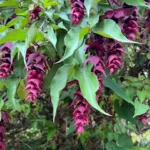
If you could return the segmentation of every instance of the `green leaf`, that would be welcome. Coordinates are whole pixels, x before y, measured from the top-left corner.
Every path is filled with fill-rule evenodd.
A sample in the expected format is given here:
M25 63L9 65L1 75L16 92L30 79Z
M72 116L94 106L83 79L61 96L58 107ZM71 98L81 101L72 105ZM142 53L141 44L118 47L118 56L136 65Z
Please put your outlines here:
M100 35L105 37L107 38L111 38L121 42L128 43L138 43L127 39L122 33L120 27L115 23L116 22L110 19L105 19L99 23L93 28L93 32Z
M50 20L54 22L53 16L55 11L56 10L47 10L49 11L45 11L45 13L48 17Z
M19 29L14 29L14 30L7 32L5 36L4 37L0 39L0 44L6 43L9 42L18 41L22 41L26 39L26 32L28 31Z
M66 135L68 135L74 132L75 131L74 122L72 122L69 127L69 128L66 129Z
M89 65L82 68L77 68L75 71L74 78L78 80L79 82L79 83L81 90L82 93L84 98L89 102L89 104L102 113L106 115L110 115L109 114L105 112L105 111L100 108L96 100L96 91L98 90L99 86L98 80L95 74L91 72L91 66Z
M134 104L135 110L134 118L135 117L145 113L146 111L147 113L147 111L149 108L150 107L146 105L144 104L143 104L137 100L136 99Z
M3 105L4 107L4 102L1 98L0 101L0 110L1 112ZM0 120L1 120L1 119L0 118Z
M122 150L112 141L108 142L106 144L106 150Z
M119 1L124 2L129 5L138 6L146 6L145 3L145 1L143 0L121 0Z
M18 50L21 54L23 58L25 66L27 66L26 63L26 54L27 48L25 44L26 43L20 42L16 42L18 43L15 43L16 48L18 48Z
M0 2L0 7L3 7L10 6L8 7L13 6L18 6L19 4L19 3L15 1L17 0L8 0L10 1L2 0L4 1Z
M32 42L36 40L36 36L38 31L36 27L33 27L31 26L27 33L27 37L25 42L26 46L27 49L28 47Z
M57 14L60 18L66 21L70 21L70 20L66 13L64 12L60 12L62 13Z
M20 108L18 106L17 99L16 101L15 96L17 88L19 81L18 83L18 79L14 78L11 78L7 80L6 83L7 91L8 99L11 103L12 104L14 109L16 110L20 110Z
M85 27L81 29L80 32L80 40L83 39L85 35L87 35L90 31L90 27Z
M64 55L57 63L59 63L63 61L72 55L73 55L73 54L78 47L79 45L79 40L80 42L79 38L80 34L79 35L80 29L78 27L77 28L73 28L69 30L68 34L66 35L64 40L66 47Z
M91 28L98 23L99 19L99 15L90 15L89 19L88 17L87 20L87 21Z
M92 1L94 0L85 0L84 3L84 5L86 9L88 17L89 17L91 8L92 6Z
M3 32L8 29L6 26L2 25L0 25L0 32Z
M51 141L50 140L56 133L56 129L54 128L49 128L48 130L47 141Z
M119 138L118 142L120 147L131 150L133 146L133 144L131 138L126 134L123 134L119 135Z
M58 69L56 73L51 82L50 87L50 91L51 99L53 106L53 121L54 121L56 114L57 109L59 101L59 96L62 90L66 85L67 80L71 70L72 70L72 65L69 65L67 64L63 66Z
M19 98L20 99L22 100L26 99L27 93L27 91L25 89L25 85L23 81L24 80L20 80L19 85L17 89L17 94Z
M113 80L110 79L103 76L103 79L104 83L103 81L104 86L109 88L114 91L116 95L120 96L122 98L126 101L132 104L133 104L133 103L132 99L129 98L124 91L126 91L124 89L120 87L120 85Z
M44 0L44 7L46 8L52 6L57 6L62 4L58 1L54 0Z
M136 125L137 123L137 122L136 118L133 118L134 114L134 110L135 110L133 105L129 103L128 103L125 101L120 105L118 100L115 100L114 104L115 112L117 113L120 118L126 119L126 120L131 122L132 123Z
M45 38L46 38L52 43L55 48L56 48L57 38L55 33L54 32L53 28L49 27L48 28L48 34L45 34Z
M0 81L0 89L1 89L5 86L6 80L1 78Z
M137 96L138 96L140 101L142 102L146 99L147 93L147 92L143 90L144 91L137 91Z

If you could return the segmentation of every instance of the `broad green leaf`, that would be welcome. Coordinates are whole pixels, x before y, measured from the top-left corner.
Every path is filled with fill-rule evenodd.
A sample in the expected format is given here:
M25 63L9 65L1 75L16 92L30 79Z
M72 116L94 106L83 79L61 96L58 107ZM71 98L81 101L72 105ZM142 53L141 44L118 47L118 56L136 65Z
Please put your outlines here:
M137 96L138 96L140 101L143 102L145 99L147 95L147 93L144 89L143 91L137 91Z
M55 0L44 0L44 7L46 8L52 6L57 6L62 4L58 1L56 0Z
M73 28L69 30L68 34L66 35L64 40L66 47L64 55L57 63L59 63L63 61L72 55L73 55L73 54L78 47L79 45L79 40L80 42L79 38L80 34L79 36L80 30L77 26L77 28Z
M89 19L88 17L87 20L87 21L91 28L98 23L99 19L99 15L90 15Z
M49 27L48 28L48 32L49 33L45 34L45 38L46 38L52 43L55 48L56 48L57 38L55 33L54 32L53 28Z
M50 91L51 99L53 106L53 121L54 121L56 114L59 101L59 96L62 90L66 85L67 79L68 79L68 75L69 75L72 69L72 65L69 65L67 64L63 66L58 69L56 73L51 82L50 87Z
M124 99L126 101L132 104L133 104L133 103L132 99L129 98L124 91L124 89L120 87L120 85L113 80L110 79L103 76L103 79L104 83L103 81L104 86L109 88L113 90L115 93L117 95Z
M1 78L0 81L0 89L1 89L5 86L6 80Z
M50 141L52 137L56 134L56 128L49 128L48 130L47 137L47 141Z
M60 22L58 25L54 24L50 25L52 26L49 26L56 30L59 29L69 30L64 26L63 22Z
M38 31L36 27L33 27L31 26L27 33L27 37L25 43L27 48L33 41L37 40L36 39L36 35Z
M119 117L131 122L131 123L136 125L137 123L137 122L136 118L133 118L134 114L134 110L135 110L133 105L125 101L120 105L118 100L115 100L114 105L115 111L118 115Z
M68 128L66 130L66 135L68 135L74 132L75 129L74 124L75 124L72 120L72 122Z
M0 101L0 110L1 112L3 105L4 107L4 102L1 98Z
M6 26L2 25L0 25L0 32L3 32L8 29Z
M60 18L66 21L70 21L70 20L66 13L64 12L60 12L62 13L57 14Z
M0 44L6 43L9 42L18 41L22 41L26 39L26 32L28 31L19 29L14 29L14 30L7 32L5 36L4 37L0 39Z
M102 113L106 115L110 115L109 114L105 112L105 111L100 108L96 100L96 91L98 90L99 86L98 80L95 74L91 72L91 66L89 65L90 66L86 66L83 68L77 68L75 71L74 78L78 80L79 82L79 83L81 90L82 93L84 98L89 102L89 104Z
M25 66L27 66L26 63L26 54L27 48L25 44L26 43L21 42L17 42L16 44L16 48L18 48L18 52L20 52L23 58Z
M0 2L0 7L4 7L9 6L9 7L14 6L18 6L20 4L15 0L8 0L10 1L2 0L4 1Z
M16 25L18 29L19 28L22 28L23 27L28 23L28 19L24 17L17 17L8 22L6 26L9 28L10 27Z
M122 150L112 141L108 142L106 144L106 150Z
M90 27L85 27L81 29L80 32L80 40L83 39L85 35L87 35L90 31Z
M116 22L110 19L105 19L99 23L93 28L93 32L100 35L105 37L107 38L111 38L121 42L128 43L138 43L127 39L123 34L121 31L120 27L115 23Z
M84 3L87 13L88 17L90 16L90 12L92 5L92 1L94 0L85 0Z
M46 12L45 10L45 14L49 17L50 20L54 22L53 16L55 11L56 10L47 10Z
M131 138L126 134L121 134L120 136L119 134L119 138L118 142L119 146L126 149L127 150L129 149L130 150L132 149L133 145Z
M134 117L138 116L142 114L146 113L149 108L149 106L144 104L143 104L137 100L136 99L134 103L135 111Z
M121 0L119 1L124 2L129 5L138 6L146 6L145 3L145 1L143 0Z
M20 80L17 90L17 94L19 98L19 99L23 100L26 99L27 93L27 91L25 89L25 85L23 81L24 80Z
M16 101L15 96L17 88L19 81L18 83L18 79L14 78L11 78L7 80L6 83L7 91L8 99L11 103L12 104L14 109L16 110L20 110L20 108L18 106L17 99Z

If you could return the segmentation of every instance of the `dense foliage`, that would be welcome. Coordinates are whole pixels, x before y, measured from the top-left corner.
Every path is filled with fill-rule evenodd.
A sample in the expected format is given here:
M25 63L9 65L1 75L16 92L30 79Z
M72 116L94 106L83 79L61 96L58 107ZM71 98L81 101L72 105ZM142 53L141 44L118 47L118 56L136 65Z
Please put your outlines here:
M72 150L70 149L80 150L150 150L150 114L149 110L150 102L150 0L63 0L0 0L0 112L0 150Z

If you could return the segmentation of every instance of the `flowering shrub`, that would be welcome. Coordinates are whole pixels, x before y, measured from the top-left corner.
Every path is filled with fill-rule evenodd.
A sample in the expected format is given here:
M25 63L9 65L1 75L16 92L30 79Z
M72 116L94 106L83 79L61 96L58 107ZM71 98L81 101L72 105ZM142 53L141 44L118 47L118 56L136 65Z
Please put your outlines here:
M150 84L150 45L149 41L150 35L150 0L138 0L134 1L124 0L47 0L11 1L2 0L0 3L0 111L0 150L42 150L87 149L123 150L150 150L149 128L150 122L149 116ZM135 136L138 135L144 138L139 138Z

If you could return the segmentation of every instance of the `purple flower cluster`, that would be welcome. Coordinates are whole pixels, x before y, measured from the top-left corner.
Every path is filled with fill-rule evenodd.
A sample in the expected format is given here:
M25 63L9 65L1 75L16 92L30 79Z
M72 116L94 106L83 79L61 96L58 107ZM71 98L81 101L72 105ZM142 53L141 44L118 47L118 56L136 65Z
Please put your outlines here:
M117 22L125 36L129 39L132 40L136 39L136 35L138 34L139 30L138 24L137 22L139 19L139 15L136 7L133 7L129 8L119 8L115 10L110 10L106 11L104 15L100 18L103 19L112 19Z
M4 141L5 137L6 128L5 127L4 122L8 123L9 122L9 118L6 112L3 111L1 112L2 116L2 120L0 122L0 150L5 150L6 149Z
M145 125L143 126L148 126L148 118L147 114L143 114L139 116L138 117L138 121L139 123L143 123Z
M33 20L37 18L38 16L39 18L39 14L42 10L42 8L38 6L36 7L32 10L29 11L30 15L30 20Z
M71 6L71 14L72 24L80 24L80 23L82 20L84 16L84 1L82 0L70 0Z
M47 68L48 70L48 67L46 63L46 59L44 55L43 55L38 52L31 52L29 49L29 54L27 50L27 61L28 71L29 71L26 78L27 79L26 88L27 92L28 90L27 95L27 100L33 101L36 102L37 96L39 96L42 90L41 86L43 85L44 79L44 73L45 75Z
M88 54L88 58L84 61L86 65L89 61L90 62L93 64L92 73L93 71L96 75L99 82L99 88L97 92L97 102L103 87L103 82L102 75L106 76L106 74L104 68L106 68L111 72L109 73L113 73L120 69L123 63L121 58L124 53L123 45L119 42L114 40L105 38L96 34L92 33L89 39L87 39L86 44L87 45L85 49Z
M6 79L7 78L7 74L10 74L13 70L13 65L11 63L11 57L10 53L11 55L12 43L7 43L3 45L0 49L1 56L0 57L0 78L2 78Z
M75 128L78 134L79 135L84 132L84 128L87 124L88 126L88 118L89 110L89 106L88 102L84 99L80 90L77 90L75 94L74 93L75 97L75 98L73 102L74 109L73 114L73 116L75 124Z

